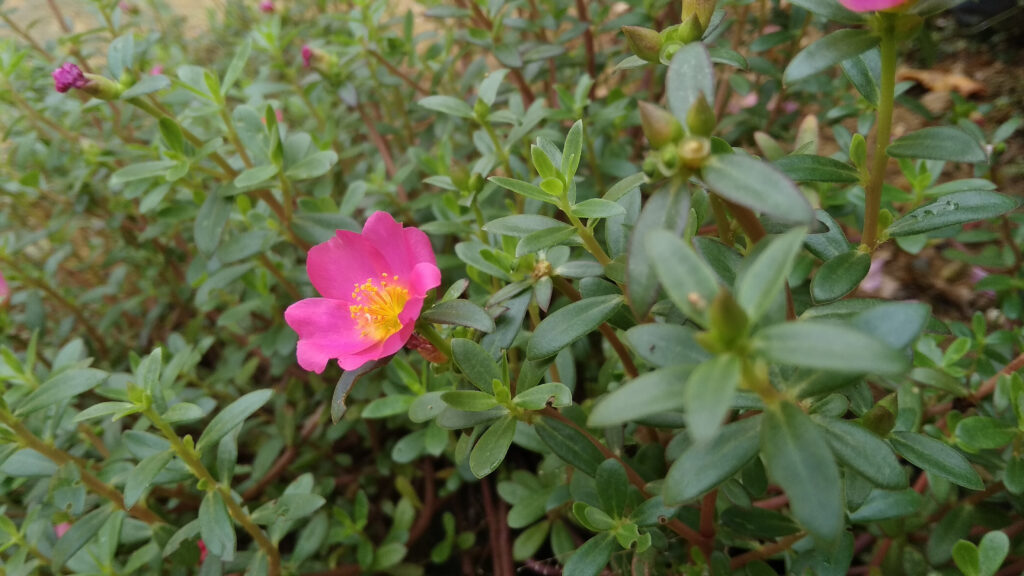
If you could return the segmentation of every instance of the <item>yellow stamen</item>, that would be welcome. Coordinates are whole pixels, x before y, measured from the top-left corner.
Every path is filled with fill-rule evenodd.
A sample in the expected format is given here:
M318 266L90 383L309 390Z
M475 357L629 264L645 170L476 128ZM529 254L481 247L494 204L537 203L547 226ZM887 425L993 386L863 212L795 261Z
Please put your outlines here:
M379 281L370 277L362 284L356 284L352 296L355 303L350 306L351 319L355 320L361 331L361 336L380 342L395 334L403 327L398 317L409 298L408 291L398 284L399 276L392 276L392 283L387 282L388 274L382 273Z

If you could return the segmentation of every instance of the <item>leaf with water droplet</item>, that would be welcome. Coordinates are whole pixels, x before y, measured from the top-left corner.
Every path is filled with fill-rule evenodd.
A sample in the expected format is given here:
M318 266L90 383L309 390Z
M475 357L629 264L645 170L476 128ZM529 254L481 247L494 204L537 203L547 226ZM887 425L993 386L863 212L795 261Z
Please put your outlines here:
M993 218L1008 212L1020 206L1020 200L1009 196L989 191L975 190L950 194L931 204L917 209L896 220L888 229L888 236L893 237L910 236L956 225Z

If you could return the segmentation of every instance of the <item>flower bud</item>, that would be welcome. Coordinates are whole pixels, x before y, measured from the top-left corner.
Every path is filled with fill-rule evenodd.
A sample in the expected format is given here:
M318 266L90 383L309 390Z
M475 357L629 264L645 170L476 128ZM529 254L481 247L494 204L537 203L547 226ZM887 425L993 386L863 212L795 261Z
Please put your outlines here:
M887 10L899 7L904 4L908 5L914 2L912 0L839 0L841 4L850 10L857 12L866 12Z
M639 102L639 109L642 129L652 148L659 148L678 141L683 135L682 127L673 115L667 111L653 104L645 102Z
M817 117L812 114L808 114L801 122L798 128L795 143L795 149L804 154L812 154L816 155L818 151L818 143L820 142L819 131L819 123Z
M715 113L707 101L703 93L699 93L698 98L690 108L686 117L687 126L691 134L699 136L708 137L712 134L717 123Z
M688 137L679 144L678 149L678 156L682 163L687 167L693 169L700 169L710 155L711 151L711 144L709 139L704 137Z
M676 29L675 38L680 42L687 44L699 40L703 35L704 30L697 16L691 15Z
M259 10L264 13L273 13L275 10L275 6L272 0L262 0L259 4Z
M702 33L707 29L714 11L717 0L683 0L682 6L681 21L684 22L692 16L696 16L699 21Z
M79 67L71 63L65 63L52 73L56 90L61 93L65 93L72 89L77 89L96 98L104 100L116 100L125 89L123 85L108 78L98 75L83 73Z
M648 62L657 62L663 41L660 35L657 31L648 28L636 26L624 26L622 29L631 50L635 55Z
M747 336L749 323L747 315L729 291L724 289L719 291L709 309L709 330L701 334L698 342L712 353L719 353L735 351L741 347Z

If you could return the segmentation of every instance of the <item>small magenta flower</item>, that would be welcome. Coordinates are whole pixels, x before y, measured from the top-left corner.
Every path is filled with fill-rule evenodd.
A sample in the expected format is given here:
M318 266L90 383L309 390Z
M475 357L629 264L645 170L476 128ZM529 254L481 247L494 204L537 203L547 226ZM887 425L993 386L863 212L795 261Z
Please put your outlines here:
M158 64L159 65L155 65L149 70L149 74L152 76L157 76L163 74L164 68L163 66Z
M67 522L63 522L55 526L54 531L57 538L59 539L63 537L71 527L71 524Z
M197 545L200 554L199 559L199 565L203 564L208 554L207 547L202 539L197 540Z
M310 68L313 56L313 51L311 47L307 44L303 45L301 53L303 62L303 68Z
M259 5L260 11L264 13L273 13L275 10L275 6L272 0L262 0Z
M78 66L67 61L54 71L52 75L55 83L56 90L61 93L65 93L74 88L81 89L86 87L90 83Z
M335 237L310 249L307 260L307 271L313 285L323 297L304 299L290 306L285 312L285 321L298 334L297 359L302 369L322 373L330 359L336 359L343 370L353 370L370 361L390 356L403 347L412 335L427 292L440 284L441 276L430 241L424 232L416 228L405 228L385 212L377 212L369 217L361 234L338 230Z
M841 4L850 10L857 12L866 12L886 10L899 6L908 2L910 0L839 0Z

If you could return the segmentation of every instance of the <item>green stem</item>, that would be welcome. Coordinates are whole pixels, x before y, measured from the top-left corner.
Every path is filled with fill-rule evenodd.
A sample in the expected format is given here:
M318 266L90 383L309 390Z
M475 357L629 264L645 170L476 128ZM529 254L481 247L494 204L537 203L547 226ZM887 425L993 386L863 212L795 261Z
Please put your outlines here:
M279 576L281 572L279 551L262 530L254 523L249 515L234 498L230 489L217 481L205 466L194 448L185 444L173 429L152 407L146 409L143 413L166 438L174 451L190 470L207 492L218 492L225 504L231 517L249 534L268 558L268 576Z
M576 229L583 242L584 246L595 258L602 266L609 264L612 260L597 241L590 229L582 224L581 220L571 213L571 208L565 200L560 207L569 219L571 223Z
M450 343L442 337L430 323L425 321L421 321L416 323L416 331L428 341L448 358L452 358L452 351Z
M486 119L479 121L491 139L496 151L499 154L499 158L506 173L506 175L511 176L512 172L510 165L508 153L503 148L498 137L490 123Z
M881 35L881 81L876 126L875 145L870 172L870 178L865 191L866 200L862 243L872 250L878 245L878 225L881 206L881 196L888 160L886 149L890 141L894 103L895 77L897 60L896 45L895 14L879 13L880 22L879 31Z

